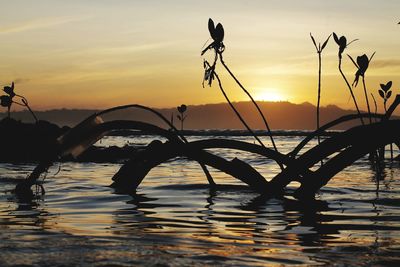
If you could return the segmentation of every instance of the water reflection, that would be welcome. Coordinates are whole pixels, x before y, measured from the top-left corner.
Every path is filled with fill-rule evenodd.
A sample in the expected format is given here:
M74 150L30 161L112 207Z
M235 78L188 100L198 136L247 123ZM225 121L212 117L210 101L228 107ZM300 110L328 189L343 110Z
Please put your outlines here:
M211 255L222 257L229 255L235 255L234 260L239 260L254 264L259 260L285 264L292 263L310 263L311 254L325 252L326 248L344 246L352 247L357 239L351 235L343 236L342 232L355 231L369 231L373 233L368 241L364 240L361 247L354 250L365 250L364 246L371 246L370 254L379 249L380 244L378 232L400 230L398 227L378 225L374 223L363 225L350 225L348 221L363 221L367 218L363 215L357 216L347 216L342 211L329 207L327 202L317 200L313 203L304 203L287 198L277 199L268 199L255 195L240 203L231 201L232 194L240 195L251 193L238 189L234 192L220 187L220 190L203 190L204 200L202 209L190 210L185 210L185 205L173 205L165 204L161 198L148 197L142 194L132 196L132 208L128 210L117 210L115 214L115 226L118 234L138 235L148 241L158 241L162 239L169 251L175 253L194 250L201 248ZM199 222L185 219L184 213L198 213ZM157 213L163 213L168 215L161 217L157 216ZM217 203L225 202L222 209ZM376 219L381 214L375 213ZM143 230L146 234L142 232L138 233L139 229ZM287 260L290 253L291 260ZM323 213L330 212L335 215ZM300 250L303 254L296 253Z
M255 266L297 264L310 265L314 264L373 265L388 265L400 260L400 198L398 163L387 163L381 174L383 179L377 192L376 173L366 159L361 159L334 178L324 187L316 201L305 203L290 198L266 199L219 172L212 172L218 184L224 184L211 191L201 171L196 164L183 160L164 164L151 171L136 194L130 196L116 192L109 187L110 179L120 165L116 164L98 164L64 163L59 174L45 181L46 195L34 194L31 199L18 199L6 190L14 188L16 179L22 179L33 166L0 164L0 187L0 264L4 266L18 264L48 266L55 262L71 265L163 265L226 265ZM268 176L275 167L272 163L258 160L247 155L246 160L251 161L264 174ZM287 144L298 141L291 136L289 141L278 140L278 145L288 150ZM221 155L228 158L238 156L234 152L220 150Z

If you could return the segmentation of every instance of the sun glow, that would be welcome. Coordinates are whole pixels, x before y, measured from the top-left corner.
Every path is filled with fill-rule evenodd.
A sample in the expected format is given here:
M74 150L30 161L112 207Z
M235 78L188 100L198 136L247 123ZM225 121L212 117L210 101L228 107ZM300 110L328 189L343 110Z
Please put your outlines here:
M259 101L269 101L276 102L283 101L287 100L283 95L279 93L277 89L264 89L259 91L259 93L255 95L255 99Z

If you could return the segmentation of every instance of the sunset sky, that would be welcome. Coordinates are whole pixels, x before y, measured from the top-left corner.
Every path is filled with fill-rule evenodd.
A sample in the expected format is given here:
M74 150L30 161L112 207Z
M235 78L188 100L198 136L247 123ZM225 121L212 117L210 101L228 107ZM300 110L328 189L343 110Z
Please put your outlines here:
M119 104L138 103L154 107L169 107L184 103L191 104L219 103L225 101L217 86L202 88L203 67L200 52L209 35L207 27L208 17L223 24L225 29L225 61L257 100L265 100L316 103L317 87L317 55L309 36L310 31L317 40L323 42L333 31L350 39L359 39L345 51L354 57L364 54L370 55L377 51L366 74L368 90L378 98L377 90L380 84L393 79L393 94L400 93L400 24L400 0L318 1L307 0L287 1L283 0L239 1L169 1L98 0L72 1L42 0L30 1L0 1L0 85L16 82L16 91L28 98L32 107L37 110L57 108L104 108ZM323 54L322 105L335 104L344 108L353 108L348 91L337 69L337 44L331 39ZM222 69L217 68L233 101L247 100L246 96L231 82ZM356 69L345 56L343 68L349 80L353 80ZM361 84L355 89L362 109L366 109Z

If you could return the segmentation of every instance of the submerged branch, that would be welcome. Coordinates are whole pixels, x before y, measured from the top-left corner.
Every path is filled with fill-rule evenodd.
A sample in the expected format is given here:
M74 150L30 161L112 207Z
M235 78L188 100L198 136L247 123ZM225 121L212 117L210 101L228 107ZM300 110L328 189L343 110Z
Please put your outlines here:
M312 193L299 194L304 197L308 197L313 196L316 188L318 189L325 184L338 172L359 158L384 145L393 142L398 142L399 138L398 134L400 131L400 120L388 120L382 122L359 126L350 129L325 140L318 145L305 152L284 170L272 179L269 183L269 193L284 187L292 181L298 181L305 184L306 188L311 187L307 191ZM319 161L337 152L339 152L334 158L329 161L313 173L308 172L308 169L315 165ZM335 166L333 162L327 163L334 159L338 161ZM340 152L343 149L347 149L343 152ZM352 150L347 150L350 146Z
M153 142L143 151L139 153L121 167L112 179L115 182L111 185L121 191L129 193L133 193L137 188L151 169L167 161L179 156L180 157L184 156L192 160L201 161L210 166L226 173L236 178L245 183L254 190L261 193L266 189L268 183L263 176L248 164L236 158L230 161L200 149L196 149L195 146L174 144L170 142L163 143L159 142Z
M342 123L352 120L362 118L366 118L370 116L371 115L367 114L363 113L364 114L352 114L343 116L328 123L322 126L318 129L316 131L312 132L297 145L289 154L290 156L294 158L306 144L314 138L319 134L321 134L325 131ZM372 117L384 119L386 115L382 114L373 114Z

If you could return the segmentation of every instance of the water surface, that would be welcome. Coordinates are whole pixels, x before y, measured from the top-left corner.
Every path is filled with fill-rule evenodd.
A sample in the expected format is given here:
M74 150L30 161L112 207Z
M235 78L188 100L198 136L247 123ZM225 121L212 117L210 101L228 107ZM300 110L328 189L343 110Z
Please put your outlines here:
M26 177L35 166L31 164L0 164L0 266L26 265L45 266L130 266L135 265L158 266L200 266L215 265L238 266L309 265L395 265L400 263L400 232L399 163L386 162L384 177L377 192L376 175L367 158L363 158L340 173L321 190L314 207L307 206L290 198L265 200L226 174L211 169L212 174L218 184L225 184L216 190L209 190L203 173L196 163L183 159L168 162L152 170L141 185L136 194L131 196L118 193L108 186L114 173L120 168L119 164L68 163L57 164L50 169L44 183L46 193L29 201L16 199L8 190L14 188L17 180ZM252 165L266 177L270 178L279 171L279 167L270 160L231 150L221 149L214 152L229 159L239 157ZM103 146L132 144L145 146L153 137L146 136L125 137L105 137L98 145ZM303 137L281 136L276 138L279 150L287 154ZM234 139L253 142L250 136L235 136ZM210 138L191 136L191 140ZM269 137L263 137L267 144Z

